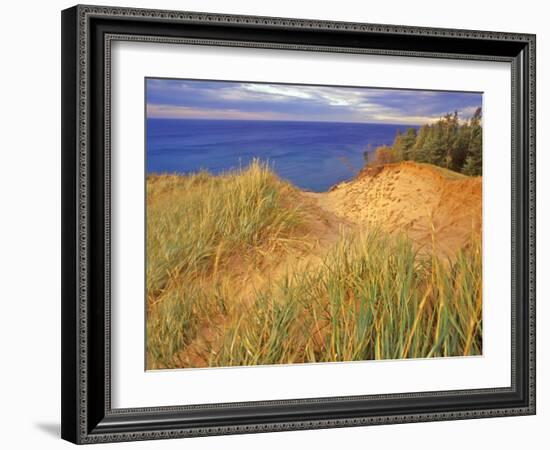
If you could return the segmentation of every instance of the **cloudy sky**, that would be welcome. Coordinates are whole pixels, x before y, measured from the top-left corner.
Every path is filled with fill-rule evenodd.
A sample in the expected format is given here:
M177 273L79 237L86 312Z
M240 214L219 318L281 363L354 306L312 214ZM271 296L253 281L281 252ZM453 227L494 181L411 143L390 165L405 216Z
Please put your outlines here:
M335 87L319 86L187 80L147 79L146 86L147 118L225 119L242 120L283 120L409 124L413 125L428 123L438 119L445 114L457 110L461 119L468 119L482 102L482 94L476 93L384 89L349 87Z

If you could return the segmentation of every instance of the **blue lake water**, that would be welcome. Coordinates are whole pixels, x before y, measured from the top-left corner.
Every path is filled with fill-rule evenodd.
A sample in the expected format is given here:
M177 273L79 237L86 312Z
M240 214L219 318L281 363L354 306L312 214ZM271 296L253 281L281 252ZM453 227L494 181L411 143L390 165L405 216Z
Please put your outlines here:
M223 120L154 119L147 119L146 158L147 173L176 173L185 174L205 169L215 174L248 165L254 157L268 162L278 175L303 189L320 192L328 190L332 186L353 176L364 164L363 152L369 148L392 143L397 130L405 131L408 127L403 125L317 122L251 121Z

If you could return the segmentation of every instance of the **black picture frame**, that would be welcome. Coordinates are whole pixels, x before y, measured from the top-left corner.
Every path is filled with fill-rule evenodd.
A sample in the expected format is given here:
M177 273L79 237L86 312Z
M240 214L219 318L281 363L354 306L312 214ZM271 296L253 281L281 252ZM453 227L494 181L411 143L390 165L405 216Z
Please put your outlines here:
M62 12L62 438L78 444L106 442L383 424L535 414L535 35L525 34L279 18L243 16L78 5ZM109 126L110 74L110 45L115 39L165 43L185 42L200 45L236 46L329 52L340 52L510 62L512 69L512 173L512 237L512 359L511 387L502 388L306 399L186 406L115 409L111 408L110 301L110 130Z

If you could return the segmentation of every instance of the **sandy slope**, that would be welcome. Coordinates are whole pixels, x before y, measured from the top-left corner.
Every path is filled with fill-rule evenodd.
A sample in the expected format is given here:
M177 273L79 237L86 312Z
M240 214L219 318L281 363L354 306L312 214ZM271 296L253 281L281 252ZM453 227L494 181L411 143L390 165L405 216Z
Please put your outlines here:
M323 193L296 191L286 197L289 207L299 207L304 220L300 246L290 246L284 254L276 254L265 260L261 266L251 266L247 264L235 264L232 274L226 275L239 280L239 284L246 286L233 299L236 305L245 309L251 305L256 292L289 273L310 270L321 263L326 252L337 242L342 231L365 226L378 226L391 233L405 232L423 249L431 252L433 235L437 254L452 257L467 241L472 231L479 232L481 228L481 178L471 178L433 166L408 162L370 169L365 169L354 179L334 187L331 191ZM196 338L174 357L177 367L207 367L211 348L217 348L224 329L228 324L226 318L220 317L212 320L200 330Z
M361 226L378 226L391 233L406 232L421 248L431 250L433 236L436 250L440 255L451 256L466 243L472 232L481 232L482 177L471 178L430 165L405 162L378 167L365 169L353 180L339 184L327 193L310 193L304 194L316 201L320 208L346 220Z
M309 193L296 190L286 198L289 207L298 207L303 218L303 229L298 231L300 245L291 245L282 253L267 255L260 266L245 264L235 264L232 270L231 276L238 280L238 284L242 287L238 293L232 297L233 306L245 310L252 305L257 293L263 289L271 283L275 283L287 274L307 271L322 264L323 259L327 252L338 240L342 232L355 227L354 223L325 208L318 203L317 198ZM173 357L177 367L208 367L211 348L218 348L226 326L230 326L227 318L219 317L213 319L198 332L195 339Z

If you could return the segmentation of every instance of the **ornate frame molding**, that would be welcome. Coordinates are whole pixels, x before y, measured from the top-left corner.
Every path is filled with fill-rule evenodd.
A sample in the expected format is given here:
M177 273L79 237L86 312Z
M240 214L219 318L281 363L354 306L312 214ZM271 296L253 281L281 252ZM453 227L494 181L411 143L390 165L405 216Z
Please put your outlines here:
M76 443L89 443L321 428L535 414L535 35L523 34L309 20L90 6L77 6L64 12L64 87L66 91L64 101L63 157L68 161L64 170L64 223L69 234L64 236L63 267L63 377L72 381L63 391L63 437ZM520 180L513 176L512 195L519 198L512 211L513 243L512 280L529 295L516 301L525 303L525 318L520 324L513 306L513 382L510 388L407 394L346 397L157 408L112 410L110 400L110 84L111 43L116 40L283 49L295 50L502 61L512 63L513 153L513 171L524 177L525 191L517 191ZM518 55L486 54L471 52L449 53L436 50L395 49L224 39L197 37L175 37L109 32L100 35L103 48L102 63L105 70L103 90L104 123L102 129L104 155L102 180L93 179L90 161L93 117L90 113L92 96L98 96L90 80L97 75L97 61L92 61L99 48L92 46L92 22L97 19L138 21L143 25L154 22L175 26L192 25L214 27L240 26L251 32L264 29L274 33L284 31L319 30L347 34L390 36L444 39L472 40L472 48L481 41L501 42L506 49L513 43L521 50ZM266 407L318 404L356 400L368 401L390 399L413 400L427 397L492 395L516 392L518 380L526 386L527 398L505 407L474 408L466 410L435 411L342 417L209 426L154 426L170 415L187 411L249 406ZM96 220L103 220L104 317L101 327L91 319L91 290L96 290L89 268L98 261L90 257L93 249L90 234ZM103 408L92 407L89 396L91 389L89 350L99 341L90 339L93 328L103 332L104 362ZM91 217L98 212L91 207L92 185L103 182L103 217ZM516 325L525 338L526 352L522 353L522 374L516 374ZM523 274L516 274L516 263L523 253ZM122 418L127 424L129 416L135 418L135 423L121 427ZM517 237L523 230L526 242L519 242ZM521 250L520 255L515 254L516 247ZM517 290L513 284L513 300Z

